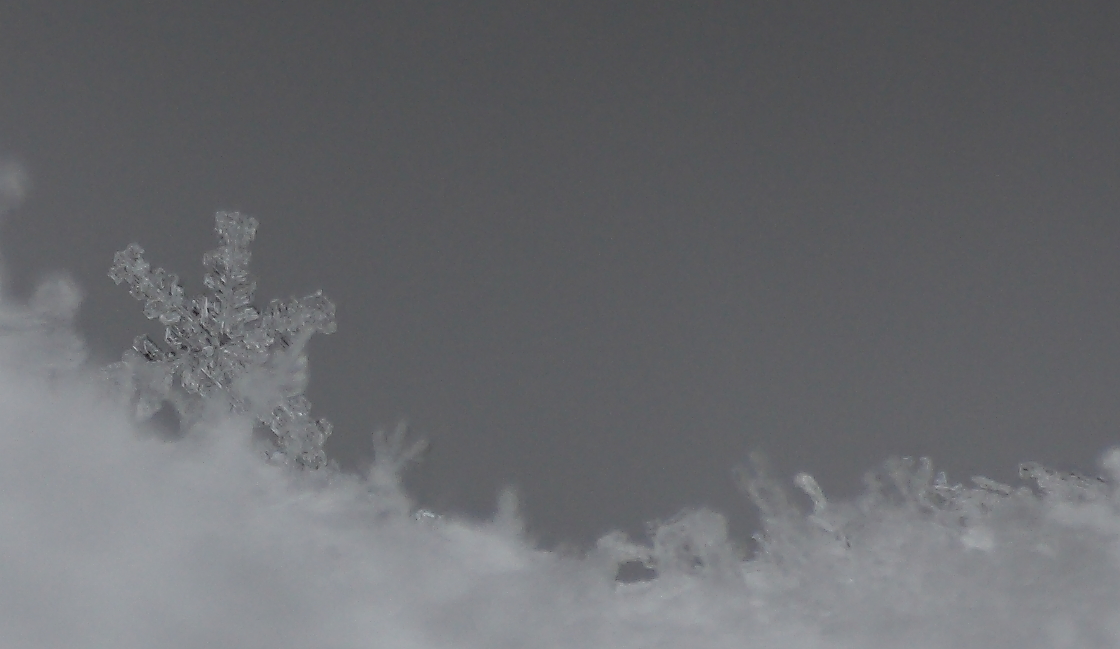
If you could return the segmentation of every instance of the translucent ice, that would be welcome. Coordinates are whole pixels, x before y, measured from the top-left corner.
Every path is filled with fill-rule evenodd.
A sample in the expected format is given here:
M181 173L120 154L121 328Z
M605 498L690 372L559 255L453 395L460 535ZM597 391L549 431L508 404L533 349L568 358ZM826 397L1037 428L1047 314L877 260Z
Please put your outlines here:
M117 284L126 283L133 297L144 302L144 315L166 325L163 347L148 336L139 336L121 361L106 369L134 404L134 414L144 420L168 402L174 406L187 429L216 403L232 411L251 415L275 434L277 450L273 458L316 469L325 462L322 446L332 429L326 419L312 419L308 400L303 395L307 383L305 347L311 335L335 331L335 307L321 292L288 301L273 300L262 312L252 305L256 286L247 268L250 258L249 246L255 236L257 220L236 212L218 212L215 227L221 246L204 255L205 285L213 294L187 299L177 276L160 268L152 269L140 246L134 243L116 254L109 275Z

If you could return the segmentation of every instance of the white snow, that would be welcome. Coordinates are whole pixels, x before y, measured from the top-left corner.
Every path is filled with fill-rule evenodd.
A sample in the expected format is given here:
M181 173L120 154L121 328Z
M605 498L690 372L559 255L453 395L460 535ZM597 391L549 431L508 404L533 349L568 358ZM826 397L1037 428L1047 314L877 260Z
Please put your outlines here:
M117 649L359 647L383 649L480 648L808 648L1007 649L1120 647L1120 450L1105 455L1106 481L1082 482L1047 473L1053 492L1039 496L1027 489L949 486L926 463L898 460L879 469L867 495L853 502L828 502L809 475L796 480L813 498L813 512L795 512L780 485L793 483L746 471L741 475L768 515L760 554L748 558L727 536L723 517L708 510L683 512L664 523L651 539L608 538L584 557L533 548L523 537L513 494L503 495L494 522L414 511L391 474L405 463L383 462L367 477L295 469L263 462L246 418L209 419L181 440L169 441L128 420L127 407L109 398L97 370L83 364L80 341L59 319L71 316L78 291L59 278L31 306L0 302L0 646L6 649L110 647ZM613 579L619 562L643 558L660 571L651 581L623 585ZM382 437L381 446L409 453L401 439Z

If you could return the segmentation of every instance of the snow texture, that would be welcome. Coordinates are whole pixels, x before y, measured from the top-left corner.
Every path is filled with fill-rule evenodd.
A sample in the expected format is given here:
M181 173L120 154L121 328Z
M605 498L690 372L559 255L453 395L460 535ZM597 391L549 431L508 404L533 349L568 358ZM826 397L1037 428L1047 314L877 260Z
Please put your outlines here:
M376 457L365 476L350 475L321 460L322 425L306 416L304 344L312 332L333 330L333 307L318 294L258 311L251 306L253 286L245 268L256 222L238 214L218 214L219 249L205 257L212 296L185 301L176 277L149 267L137 245L119 253L113 272L168 329L163 347L143 336L113 371L129 400L105 399L103 382L85 365L83 345L71 326L82 293L62 274L46 279L26 306L0 299L0 646L9 649L68 647L231 649L306 647L401 649L742 649L1115 649L1120 646L1120 449L1104 454L1100 478L1063 473L1031 463L1021 465L1019 486L974 477L970 485L952 483L925 458L891 458L865 477L865 494L853 501L829 501L813 477L801 473L791 481L812 503L808 512L756 454L733 473L740 489L759 508L763 524L753 554L729 536L724 515L698 507L650 524L646 540L612 531L586 552L541 549L529 540L514 491L500 493L491 521L416 508L401 485L399 474L425 451L404 426L372 436ZM164 400L195 416L190 434L170 443L150 436L145 418ZM285 462L265 462L252 442L254 423L274 426ZM640 578L622 578L623 567L643 566Z

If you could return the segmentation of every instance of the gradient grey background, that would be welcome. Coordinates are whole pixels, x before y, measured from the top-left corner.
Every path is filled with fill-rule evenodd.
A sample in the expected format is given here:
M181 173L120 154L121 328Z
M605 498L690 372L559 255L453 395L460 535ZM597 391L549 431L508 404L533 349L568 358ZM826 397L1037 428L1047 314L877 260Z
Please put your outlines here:
M422 505L487 515L502 484L519 486L532 533L545 542L588 542L613 526L640 532L643 522L700 503L726 511L740 536L753 528L753 513L731 485L730 470L751 449L765 449L780 472L811 471L829 494L855 494L861 473L891 454L930 455L958 481L978 472L1009 481L1021 459L1089 470L1120 429L1120 131L1120 4L1113 2L519 2L239 3L5 2L0 10L0 151L22 159L35 183L27 202L2 225L8 291L24 295L48 269L69 268L89 294L81 325L100 360L113 360L147 326L137 303L105 276L114 252L136 239L153 262L180 274L192 294L201 291L201 254L214 247L212 212L239 208L262 220L253 260L262 301L323 288L339 305L339 332L313 342L311 401L337 427L328 452L350 470L371 458L367 432L405 416L434 446L426 464L408 478Z

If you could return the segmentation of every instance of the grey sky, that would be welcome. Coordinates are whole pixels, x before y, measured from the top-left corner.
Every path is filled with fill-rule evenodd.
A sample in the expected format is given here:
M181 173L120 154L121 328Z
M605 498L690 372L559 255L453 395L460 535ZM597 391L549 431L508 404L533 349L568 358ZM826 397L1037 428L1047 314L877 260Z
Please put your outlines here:
M930 455L958 481L978 471L1003 480L1026 458L1088 471L1120 426L1120 276L1116 254L1120 239L1120 7L1106 2L859 2L521 2L293 3L29 3L0 10L0 151L20 158L34 181L26 202L2 224L8 289L26 295L36 275L69 268L89 294L81 322L95 354L114 359L145 326L138 304L104 275L114 252L133 240L197 292L216 209L241 209L261 219L253 266L263 300L322 289L339 304L339 332L312 343L312 402L337 428L328 450L347 468L369 459L368 431L405 415L434 446L410 484L424 506L487 513L504 483L520 487L531 531L544 541L588 541L613 526L634 530L687 504L709 504L727 512L741 535L751 527L751 513L732 487L729 470L753 448L765 450L783 474L807 469L834 495L858 491L860 474L890 454Z

